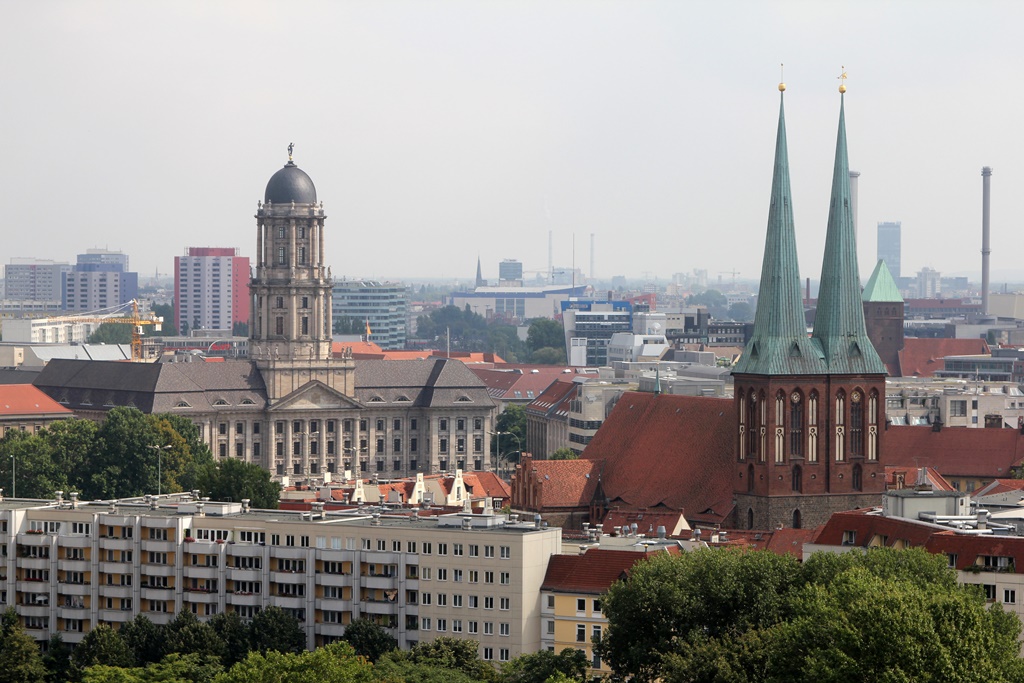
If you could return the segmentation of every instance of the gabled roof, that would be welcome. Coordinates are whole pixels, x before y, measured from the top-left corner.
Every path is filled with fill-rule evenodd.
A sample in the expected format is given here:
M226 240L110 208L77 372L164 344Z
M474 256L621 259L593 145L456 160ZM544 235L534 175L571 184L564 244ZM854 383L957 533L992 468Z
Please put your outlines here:
M862 293L862 301L866 302L895 303L903 303L903 298L884 260L880 258Z
M853 219L845 122L844 98L841 103L828 223L817 305L812 337L823 352L828 374L865 374L886 375L887 370L867 335L863 312Z
M885 460L888 467L900 466L917 470L921 465L934 468L945 477L1006 478L1012 475L1012 469L1019 466L1024 455L1024 436L1016 429L995 429L956 427L946 427L936 432L931 426L891 426L884 435Z
M586 459L604 461L601 477L602 486L611 506L619 505L633 509L662 507L686 511L688 520L700 515L711 514L720 519L728 515L732 508L732 488L734 452L734 417L732 400L728 399L627 392L620 399L583 454Z
M368 360L355 362L355 398L365 405L382 404L408 405L417 407L458 405L475 408L491 408L494 404L481 381L460 361L437 358L428 360L393 361L387 360Z
M636 551L609 550L594 548L581 555L554 555L549 558L547 571L540 590L594 595L602 595L618 580L625 577L635 563L651 556L647 553Z
M72 411L56 402L39 389L30 384L8 384L0 386L0 418L11 418L19 416L43 416L57 418L72 416Z
M570 402L576 397L579 385L571 381L556 380L533 401L525 407L525 413L547 418L568 418Z
M824 374L826 369L819 349L807 338L798 264L789 171L783 96L781 94L773 179L757 309L753 334L733 372L739 374L774 375L783 374Z
M990 354L990 348L984 339L918 338L905 337L904 346L899 352L900 377L932 377L936 371L944 369L943 359L947 356L985 354Z
M541 395L555 380L570 380L580 374L591 376L594 374L557 366L502 365L490 368L479 366L471 366L470 370L487 386L489 395L498 400L528 402Z
M478 472L463 472L463 480L474 498L486 497L506 499L511 498L511 490L508 484L495 473L490 471L480 471Z
M596 488L598 474L602 464L589 459L567 460L532 460L524 457L522 465L518 468L516 477L531 477L538 489L538 499L535 506L541 509L586 507L591 502Z
M878 514L868 514L872 509L863 509L832 514L813 542L818 545L840 546L844 544L856 546L865 548L874 541L879 545L890 547L899 541L914 547L923 547L930 537L942 528L936 526L898 517L888 517Z

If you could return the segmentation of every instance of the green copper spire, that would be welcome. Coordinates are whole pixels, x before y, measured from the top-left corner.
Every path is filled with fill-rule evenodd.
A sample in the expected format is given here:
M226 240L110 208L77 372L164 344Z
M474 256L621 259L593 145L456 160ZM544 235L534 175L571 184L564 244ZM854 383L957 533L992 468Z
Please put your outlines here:
M829 374L886 374L886 368L867 336L862 305L850 192L848 155L845 124L844 95L841 95L841 107L826 239L813 337L824 353Z
M880 258L864 289L861 300L865 302L894 303L903 303L904 300L884 260Z
M770 206L754 329L752 336L735 368L733 373L766 375L823 374L826 370L820 351L807 336L800 282L791 194L783 96L780 95L780 108Z

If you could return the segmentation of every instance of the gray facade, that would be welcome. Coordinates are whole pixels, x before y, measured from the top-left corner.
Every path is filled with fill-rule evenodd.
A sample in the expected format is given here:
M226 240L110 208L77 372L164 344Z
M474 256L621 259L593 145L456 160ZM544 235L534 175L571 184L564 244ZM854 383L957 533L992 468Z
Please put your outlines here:
M894 278L901 278L901 222L879 222L877 228L877 260L883 260Z
M333 285L333 300L332 313L335 320L346 318L354 322L361 330L368 327L370 331L368 339L386 350L397 350L405 348L407 336L406 326L407 292L406 286L400 283L384 283L373 281L355 280L351 281L336 281Z
M5 299L16 301L61 301L63 276L71 270L70 263L28 258L12 258L10 263L4 266L5 288Z

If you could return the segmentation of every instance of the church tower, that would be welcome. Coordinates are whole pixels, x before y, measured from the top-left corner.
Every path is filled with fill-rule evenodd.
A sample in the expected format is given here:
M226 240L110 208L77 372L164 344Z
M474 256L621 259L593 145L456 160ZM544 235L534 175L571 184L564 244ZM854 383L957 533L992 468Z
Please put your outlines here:
M781 101L766 242L754 332L734 370L737 474L734 487L736 527L770 530L779 526L808 527L823 523L833 512L877 504L884 487L883 447L885 367L867 336L861 301L850 193L844 107L842 103L817 313L812 336L807 335L801 296L789 176L784 107Z
M288 163L273 175L266 186L264 202L258 205L256 264L250 287L253 314L250 329L250 352L265 381L268 398L272 405L308 383L318 381L338 392L352 397L354 391L354 366L351 358L332 358L332 283L329 271L324 264L324 222L326 218L322 202L318 204L315 186L309 176L295 165L292 158L293 146L289 145Z

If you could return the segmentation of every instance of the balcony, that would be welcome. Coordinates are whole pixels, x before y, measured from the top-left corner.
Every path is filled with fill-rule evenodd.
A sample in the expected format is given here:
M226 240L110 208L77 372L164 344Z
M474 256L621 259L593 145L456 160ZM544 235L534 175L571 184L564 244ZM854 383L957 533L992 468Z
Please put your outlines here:
M90 548L92 539L88 536L82 535L75 535L73 536L62 536L58 537L58 546L68 548Z
M231 568L230 566L227 570L226 575L229 580L242 581L262 581L263 577L263 570L253 569Z
M149 539L141 541L141 549L145 552L175 552L177 549L177 544L172 541L171 541Z
M44 617L49 615L50 609L48 605L36 604L29 605L18 605L16 610L19 615L26 617Z
M16 581L16 591L21 592L36 593L49 591L50 583L49 581L28 579L24 579Z
M84 639L86 633L79 631L61 631L60 634L64 643L76 645Z
M100 621L119 623L123 623L132 619L133 615L133 610L124 610L102 609L98 613L98 617ZM154 623L159 623L153 618Z
M57 613L58 617L69 619L83 619L88 618L89 608L84 606L84 604L80 607L58 606Z
M321 573L317 575L317 584L325 586L345 586L353 584L353 576L349 574Z
M75 571L82 572L89 571L90 567L90 562L87 560L66 560L58 560L58 569L62 571Z
M50 558L17 557L17 565L19 568L30 569L48 569L50 565Z
M336 623L317 623L315 626L315 632L320 635L335 637L339 637L343 635L346 627L342 624Z
M108 537L108 538L99 538L99 546L101 550L113 550L117 551L128 550L132 550L134 546L134 540L130 538L116 538Z
M270 597L270 602L275 606L285 609L300 609L306 607L306 599L304 596L300 597L296 596L286 596L274 595Z
M141 589L141 597L145 600L173 600L175 596L175 589L172 587L153 587L143 586Z
M303 584L306 582L307 576L306 572L278 571L270 571L270 581L275 583L298 584Z
M17 543L20 545L38 547L50 546L52 543L52 536L47 534L28 532L17 534Z
M141 567L142 576L172 577L175 572L175 568L173 565L153 564L143 564Z
M184 575L186 578L207 579L213 579L218 577L219 569L218 567L201 566L186 566L184 569Z
M146 617L155 624L160 625L165 625L171 622L175 615L170 612L154 612L151 611L143 613ZM168 607L173 609L173 603Z
M397 614L398 610L398 602L382 601L373 601L365 600L360 603L361 611L370 614L379 614L386 615Z
M45 642L49 640L50 634L48 630L44 629L33 629L25 628L24 631L29 637L38 642Z
M227 604L239 606L263 606L263 597L261 594L247 593L229 593L227 596Z
M229 544L227 551L227 555L238 557L264 557L267 548L262 544L233 543L235 544Z
M397 576L365 575L360 577L360 586L372 589L393 589L397 588L398 582Z
M120 598L128 598L132 597L132 586L128 585L99 585L99 594L101 597Z
M62 582L58 584L58 595L77 596L85 596L90 594L91 586L87 583L70 583Z
M353 603L350 599L332 598L317 598L315 601L315 606L317 610L338 611L351 611L353 607Z
M217 603L221 593L198 589L186 589L183 593L183 600L187 602L205 604Z
M271 557L286 559L306 559L308 554L308 548L294 547L278 547L271 547Z
M101 573L108 574L130 574L135 566L133 563L121 562L101 561L99 564L99 569Z

